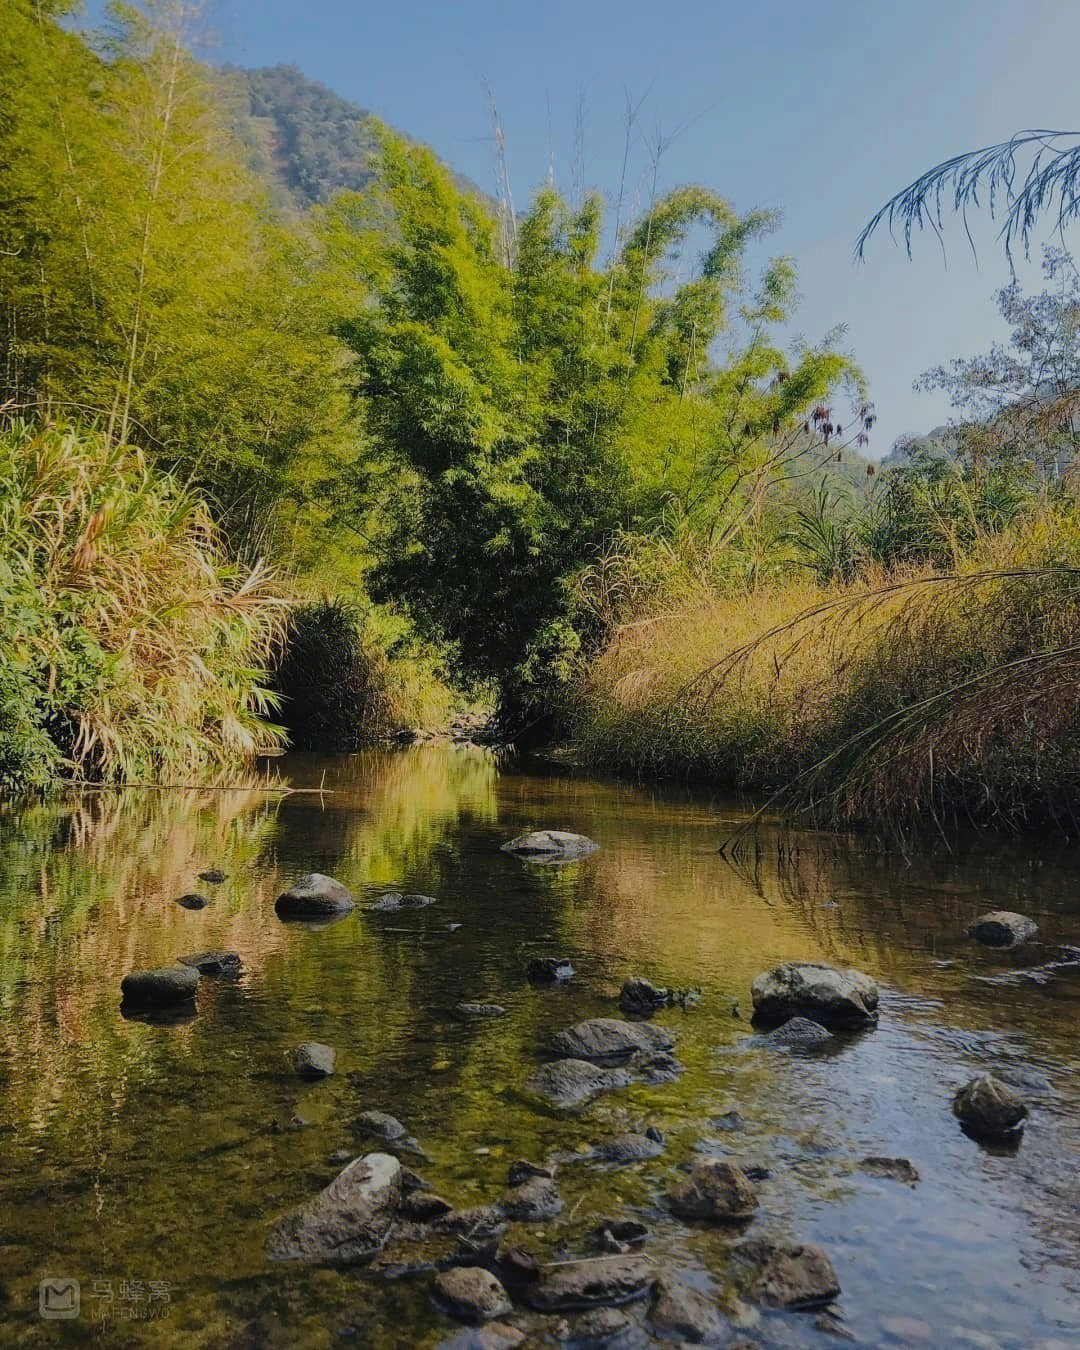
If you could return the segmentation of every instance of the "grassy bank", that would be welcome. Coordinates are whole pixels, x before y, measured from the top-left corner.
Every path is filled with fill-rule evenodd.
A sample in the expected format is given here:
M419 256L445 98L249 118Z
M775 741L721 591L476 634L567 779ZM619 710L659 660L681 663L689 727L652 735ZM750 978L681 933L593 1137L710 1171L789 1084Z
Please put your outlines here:
M1080 801L1080 537L1073 508L1044 506L1007 532L981 537L946 572L926 566L866 571L858 581L823 586L796 579L721 594L703 586L673 607L659 596L615 626L608 641L583 670L571 697L567 722L586 764L607 770L685 779L773 794L786 806L809 809L826 823L875 822L900 828L924 824L950 829L966 821L1016 827L1053 821L1072 828Z

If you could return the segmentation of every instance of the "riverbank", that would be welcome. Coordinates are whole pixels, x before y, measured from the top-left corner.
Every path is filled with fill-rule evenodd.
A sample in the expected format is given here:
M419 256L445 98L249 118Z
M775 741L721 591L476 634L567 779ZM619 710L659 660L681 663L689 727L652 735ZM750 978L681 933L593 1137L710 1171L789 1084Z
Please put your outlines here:
M581 763L590 769L763 793L826 824L952 830L971 824L999 829L1045 828L1072 832L1080 802L1080 560L1073 523L1065 513L1046 511L1015 532L993 538L957 562L956 570L896 569L825 587L798 580L718 595L703 588L674 609L662 602L616 625L603 648L584 665L568 701L566 723Z

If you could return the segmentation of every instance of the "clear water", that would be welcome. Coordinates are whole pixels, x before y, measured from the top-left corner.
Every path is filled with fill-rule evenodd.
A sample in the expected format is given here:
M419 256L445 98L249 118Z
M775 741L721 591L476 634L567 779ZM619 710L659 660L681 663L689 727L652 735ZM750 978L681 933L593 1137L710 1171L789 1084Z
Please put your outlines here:
M275 766L286 782L328 791L281 798L254 791L101 793L0 815L0 1346L435 1346L456 1328L431 1302L431 1275L271 1267L261 1252L269 1223L334 1177L336 1151L362 1152L352 1125L359 1111L377 1107L401 1117L429 1155L421 1169L433 1188L463 1206L498 1198L511 1159L582 1150L623 1129L656 1123L669 1141L665 1156L629 1169L602 1170L583 1158L559 1170L566 1209L556 1222L517 1234L542 1259L583 1255L597 1215L637 1214L650 1225L653 1259L721 1297L729 1287L729 1235L676 1224L661 1198L695 1150L729 1152L769 1166L753 1231L819 1242L829 1250L844 1290L837 1307L856 1345L1060 1350L1080 1345L1079 1079L1077 1049L1080 979L1064 971L1044 984L1024 975L1062 943L1080 943L1076 859L1026 851L906 860L857 840L765 830L745 864L733 868L716 851L739 812L703 798L502 768L488 751L435 746L338 758L289 757ZM630 972L705 992L699 1009L664 1013L687 1071L676 1084L616 1091L571 1117L539 1111L520 1091L553 1032L585 1016L614 1014L612 996ZM801 1057L756 1047L747 1019L751 978L781 959L821 959L860 967L883 983L881 1026L825 1056ZM245 967L239 981L202 981L194 1020L158 1027L119 1016L122 974L210 947L237 950ZM401 916L354 915L319 932L278 922L272 903L287 882L312 869L339 877L363 903L392 888L437 895L438 905ZM1032 1112L1018 1153L991 1152L962 1135L949 1111L955 1086L984 1068L1020 1085ZM567 868L526 867L498 850L510 836L543 825L574 829L600 841L601 852ZM1008 955L975 948L961 930L977 912L1017 908L1039 920L1041 942ZM765 1347L838 1345L810 1314L767 1315L745 1335ZM297 1082L286 1057L305 1038L337 1047L338 1074L312 1086ZM567 954L579 973L565 990L536 991L523 978L530 955ZM909 1157L922 1173L916 1188L866 1176L856 1165L867 1153ZM39 1315L39 1283L78 1280L80 1315L47 1321ZM501 1002L506 1018L464 1025L449 1014L459 999ZM518 1318L534 1345L544 1344L558 1320ZM174 901L192 889L212 896L207 909L189 912ZM745 1123L733 1133L709 1123L734 1108ZM211 864L229 874L218 887L195 880Z

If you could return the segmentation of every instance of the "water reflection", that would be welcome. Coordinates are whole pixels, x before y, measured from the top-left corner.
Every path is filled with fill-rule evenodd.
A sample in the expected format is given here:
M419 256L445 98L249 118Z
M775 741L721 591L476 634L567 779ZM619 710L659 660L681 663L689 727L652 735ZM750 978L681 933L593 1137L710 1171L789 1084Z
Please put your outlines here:
M392 1110L425 1145L431 1182L464 1205L498 1196L509 1158L575 1151L621 1128L655 1121L670 1141L664 1158L621 1173L564 1165L567 1215L526 1239L537 1251L578 1252L598 1213L642 1211L665 1257L700 1285L727 1280L726 1240L675 1226L659 1200L677 1165L702 1149L730 1151L768 1166L758 1229L823 1241L840 1271L847 1323L862 1345L926 1344L1017 1348L1080 1341L1080 1224L1075 1207L1079 1082L1073 1052L1079 982L1067 969L1041 982L1027 975L1080 935L1071 886L1076 860L983 855L908 860L872 852L863 841L763 829L746 863L735 868L716 851L733 811L682 795L501 768L489 752L434 746L337 758L291 757L279 766L284 780L309 792L106 793L0 814L0 1187L3 1345L37 1344L36 1280L62 1269L86 1281L167 1281L173 1288L168 1317L109 1323L107 1345L333 1345L349 1328L363 1345L432 1345L450 1329L428 1302L428 1282L269 1269L260 1249L268 1221L333 1176L332 1153L358 1146L351 1122L362 1109ZM582 1016L612 1014L611 994L630 972L705 991L701 1009L666 1013L687 1070L677 1084L617 1092L570 1119L537 1112L520 1091L554 1031ZM856 964L884 984L881 1027L816 1057L762 1049L747 1024L751 978L783 958ZM118 985L125 971L212 949L236 950L244 966L238 979L201 981L196 1016L171 1026L121 1018ZM1015 1158L982 1149L961 1135L947 1108L955 1084L982 1067L1015 1081L1033 1109L1027 1137ZM369 918L360 911L327 928L279 922L274 897L307 870L338 876L363 903L392 888L438 896L432 908ZM505 839L541 827L568 828L599 839L603 850L576 866L533 868L499 851ZM1040 943L1010 953L976 949L961 934L975 913L1018 908L1040 922ZM286 1056L306 1038L338 1048L338 1075L316 1086L297 1083ZM862 1174L857 1161L868 1153L911 1157L923 1176L915 1189ZM831 1344L809 1318L769 1319L755 1334L766 1344ZM568 955L579 973L567 987L534 989L523 972L536 954ZM451 1013L461 999L503 1004L506 1018L464 1024ZM197 912L175 902L193 889L211 900ZM720 1129L710 1122L735 1110L742 1128ZM220 884L197 880L211 866L227 874Z

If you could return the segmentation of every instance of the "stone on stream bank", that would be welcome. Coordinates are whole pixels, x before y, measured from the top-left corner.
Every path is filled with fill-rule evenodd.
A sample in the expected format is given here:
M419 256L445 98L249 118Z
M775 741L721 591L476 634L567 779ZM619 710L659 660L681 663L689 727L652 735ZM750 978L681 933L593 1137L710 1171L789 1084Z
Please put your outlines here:
M355 909L355 902L346 887L334 879L320 873L313 873L305 876L277 898L274 909L280 919L313 919L328 918L346 914Z
M754 1269L749 1294L755 1301L767 1307L794 1310L808 1310L824 1306L840 1295L840 1285L828 1255L822 1248L809 1244L781 1243L763 1239L754 1239L738 1244L733 1250L733 1256Z
M129 973L121 980L122 1008L145 1010L166 1008L189 1002L195 999L199 978L199 972L190 965L181 964L176 966Z
M670 1032L650 1024L632 1023L610 1018L594 1018L582 1022L557 1034L552 1041L553 1048L558 1055L571 1059L588 1061L599 1064L624 1062L637 1052L651 1054L670 1050L676 1042Z
M524 861L547 863L573 861L590 855L599 849L599 845L587 837L562 830L541 830L522 835L502 845L502 851L513 854Z
M982 915L964 930L966 935L983 945L994 947L1013 947L1037 937L1038 927L1034 921L1018 913L1006 911L994 911Z
M338 1265L358 1264L373 1257L385 1240L401 1198L401 1167L397 1159L386 1154L374 1153L353 1161L318 1195L283 1217L272 1229L266 1241L266 1252L274 1260L300 1260Z
M680 1218L704 1220L721 1223L741 1223L751 1218L760 1204L754 1187L741 1168L716 1158L709 1158L695 1164L687 1181L675 1187L668 1196L672 1211Z
M852 1030L874 1026L878 1019L878 991L876 983L868 976L853 969L840 969L819 963L784 963L756 977L751 988L755 1023L770 1026L785 1022L796 1016L813 1020L830 1029Z
M316 1080L325 1078L334 1074L335 1052L333 1048L325 1044L314 1042L303 1042L293 1051L293 1063L296 1073L302 1078L309 1080Z
M479 1266L458 1267L440 1272L436 1279L435 1286L437 1297L456 1316L467 1322L480 1323L512 1312L512 1306L503 1286L493 1274Z
M201 976L237 976L241 970L241 959L237 953L230 951L209 951L182 956L178 958L180 964L194 968Z
M953 1102L953 1110L965 1132L974 1138L985 1142L1011 1144L1018 1142L1028 1110L1027 1106L1015 1091L989 1074L981 1074L971 1080L956 1092Z

